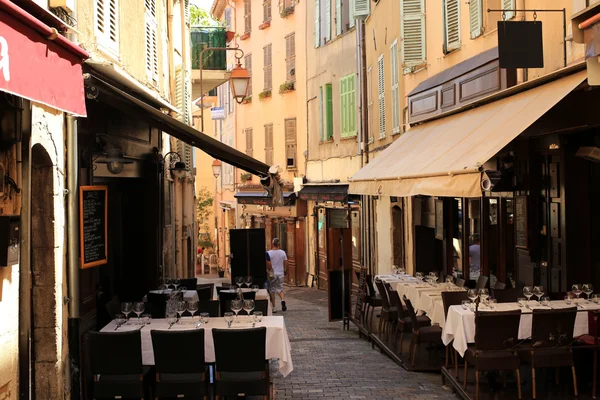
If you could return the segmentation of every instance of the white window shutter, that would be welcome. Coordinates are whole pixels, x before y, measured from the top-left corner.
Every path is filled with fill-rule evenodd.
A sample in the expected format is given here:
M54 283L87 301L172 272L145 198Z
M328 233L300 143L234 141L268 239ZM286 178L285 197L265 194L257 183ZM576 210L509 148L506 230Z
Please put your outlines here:
M469 0L469 10L470 30L470 34L471 40L479 36L483 33L483 7L482 0Z
M460 48L461 41L460 40L460 0L444 0L444 51L446 53Z
M331 1L333 0L325 0L326 2L326 11L325 20L326 18L325 25L326 33L325 38L326 42L331 40Z
M401 33L402 37L401 48L402 63L406 73L411 72L413 67L421 65L426 62L426 52L425 7L424 0L403 0L401 8L402 14Z
M336 36L341 34L342 32L342 0L335 0L336 4L335 5L335 11L336 31Z
M349 27L354 27L355 25L355 18L356 18L354 14L355 6L355 0L349 0Z
M390 47L390 65L392 97L392 133L400 133L400 120L399 87L399 80L398 57L398 47L397 40L395 40Z
M109 50L118 56L119 50L119 30L118 26L119 18L119 0L95 0L95 34L98 44L105 49Z
M314 47L316 48L320 46L320 2L319 0L315 0L314 14Z
M512 10L516 9L516 1L514 0L502 0L502 9L505 10ZM505 12L506 20L508 20L514 18L516 14L514 11L507 11L509 12Z
M385 91L385 80L384 61L384 57L382 54L378 59L378 90L379 112L379 133L380 138L384 138L386 134L386 124Z
M353 4L350 5L353 9L352 13L354 18L357 19L363 20L365 19L369 16L370 12L370 4L371 0L352 0Z

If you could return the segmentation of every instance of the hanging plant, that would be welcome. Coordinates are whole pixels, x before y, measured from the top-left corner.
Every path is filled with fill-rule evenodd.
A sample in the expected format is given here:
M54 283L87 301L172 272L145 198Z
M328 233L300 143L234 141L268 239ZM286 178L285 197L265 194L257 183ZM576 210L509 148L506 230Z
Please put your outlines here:
M286 82L282 84L281 84L279 88L279 94L283 94L287 92L295 90L294 82Z
M242 182L250 181L252 179L252 175L249 173L244 173L240 175L240 178Z
M272 90L265 90L259 94L259 99L262 100L267 99L265 98L270 98L272 94L271 91Z
M280 11L280 14L282 18L286 18L294 13L295 6L289 6L284 8Z

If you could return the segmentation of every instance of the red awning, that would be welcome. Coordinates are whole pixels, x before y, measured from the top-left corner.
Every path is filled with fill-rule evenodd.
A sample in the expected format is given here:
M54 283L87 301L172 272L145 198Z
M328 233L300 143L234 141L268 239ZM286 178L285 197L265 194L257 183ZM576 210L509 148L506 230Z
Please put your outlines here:
M78 116L86 116L85 99L82 71L82 61L90 56L86 52L49 27L8 0L0 0L0 90L41 103Z

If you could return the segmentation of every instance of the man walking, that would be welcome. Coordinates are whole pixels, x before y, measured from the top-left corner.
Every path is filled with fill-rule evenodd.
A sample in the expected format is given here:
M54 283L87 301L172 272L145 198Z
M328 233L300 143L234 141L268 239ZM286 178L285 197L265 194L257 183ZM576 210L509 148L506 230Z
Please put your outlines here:
M277 293L281 300L281 305L282 311L286 311L287 309L284 297L284 277L287 273L287 257L286 252L280 249L280 242L279 238L274 238L272 242L272 249L267 252L268 258L271 262L267 264L267 268L273 271L273 278L269 280L269 292L274 313L276 312L275 307L275 294Z

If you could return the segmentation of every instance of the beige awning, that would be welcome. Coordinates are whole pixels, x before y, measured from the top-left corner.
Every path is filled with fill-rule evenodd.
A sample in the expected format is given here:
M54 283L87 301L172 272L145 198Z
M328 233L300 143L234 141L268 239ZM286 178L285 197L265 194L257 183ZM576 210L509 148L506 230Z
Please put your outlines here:
M400 197L418 195L458 197L479 197L482 193L480 182L482 165L490 159L586 79L586 72L582 71L577 73L479 107L413 127L350 179L349 193L354 194L394 196Z

